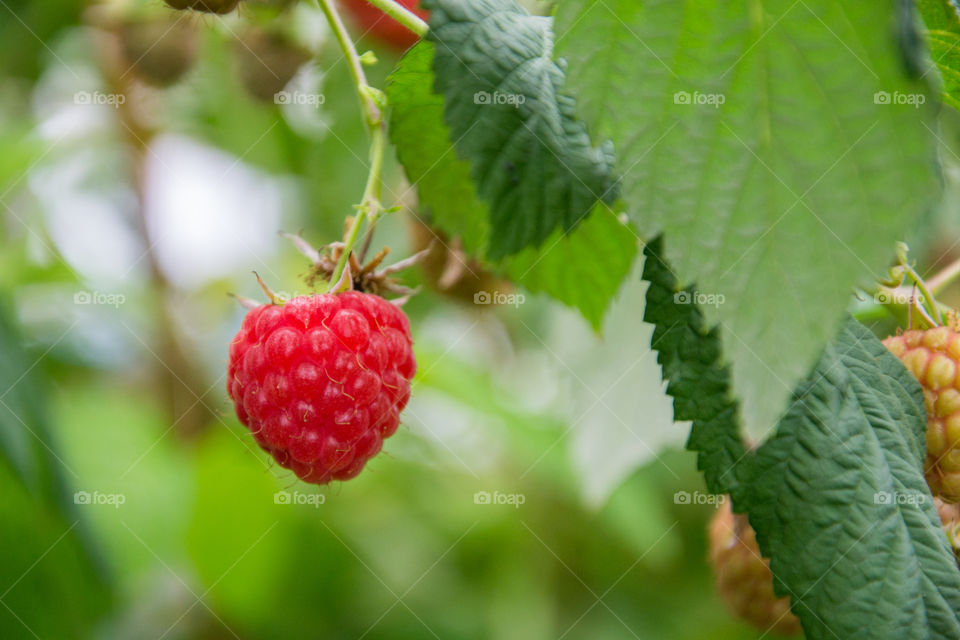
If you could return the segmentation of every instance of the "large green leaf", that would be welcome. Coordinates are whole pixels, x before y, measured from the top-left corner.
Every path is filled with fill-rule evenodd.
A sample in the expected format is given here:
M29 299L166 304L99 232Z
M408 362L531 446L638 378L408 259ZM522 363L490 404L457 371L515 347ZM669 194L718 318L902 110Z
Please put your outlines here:
M449 128L442 121L444 99L432 91L433 75L431 68L434 46L428 42L423 42L409 51L391 77L386 91L391 105L390 134L409 178L417 186L421 203L430 214L433 224L452 236L460 237L467 251L476 254L483 252L491 238L488 206L477 196L467 161L459 159L451 143ZM604 203L598 203L595 212L572 231L554 230L539 250L528 248L502 260L495 268L532 291L541 291L581 311L594 327L599 329L603 315L629 271L637 250L637 237Z
M638 250L638 238L605 204L599 203L593 213L572 232L555 231L541 249L528 248L505 259L502 264L502 272L512 280L521 284L530 291L543 292L580 311L596 330L600 330L605 312L619 290L622 282L629 272Z
M683 283L694 282L719 304L703 306L707 317L721 325L737 395L742 397L745 422L752 433L765 432L773 425L796 382L804 375L835 330L854 284L882 271L894 246L936 191L929 131L924 122L925 109L909 104L927 98L904 80L893 28L893 0L871 3L828 0L715 1L655 2L632 0L569 0L560 4L556 28L558 53L569 61L567 83L595 139L613 139L632 219L643 236L667 232L667 256Z
M417 187L421 205L429 211L433 222L450 235L461 238L465 250L472 254L480 254L485 251L489 235L488 208L478 197L469 172L469 164L459 158L451 143L449 128L442 122L444 98L433 91L434 78L432 69L433 43L422 41L406 53L389 79L386 90L391 107L389 123L390 138L396 147L398 157L410 179Z
M747 508L763 554L770 557L778 594L792 596L794 612L802 619L807 637L851 639L960 638L960 575L922 472L925 449L926 421L922 391L916 380L867 328L850 319L834 343L828 346L816 369L798 389L792 404L773 438L760 448L743 477L751 486L748 501L734 505Z
M704 471L708 490L717 494L731 493L735 498L739 497L738 464L745 459L746 450L739 434L738 404L730 397L730 369L722 364L722 349L718 328L708 326L698 305L692 302L698 296L692 287L680 288L672 271L663 258L663 241L658 237L644 248L645 255L643 278L650 283L646 296L644 320L655 326L651 344L657 352L664 380L668 382L667 393L674 398L674 416L676 420L692 422L687 448L698 453L698 467Z
M943 83L943 101L960 110L960 5L951 0L915 0L927 27L927 39L931 57L939 69Z
M422 4L431 11L429 39L437 45L433 64L436 90L445 98L444 121L449 125L458 155L469 160L479 195L490 205L492 241L488 245L489 256L498 258L544 242L555 229L571 230L590 213L598 200L612 201L615 194L611 148L593 148L584 124L574 118L575 104L564 92L564 68L552 59L553 39L551 18L528 15L514 0L427 0Z

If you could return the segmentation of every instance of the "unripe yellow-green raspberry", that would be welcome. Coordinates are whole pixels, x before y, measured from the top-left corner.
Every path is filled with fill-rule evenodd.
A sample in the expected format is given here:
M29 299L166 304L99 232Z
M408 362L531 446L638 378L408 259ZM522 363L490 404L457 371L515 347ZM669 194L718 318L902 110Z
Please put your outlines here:
M768 561L762 557L754 533L745 516L733 514L728 498L720 507L709 525L709 557L715 573L716 587L723 602L735 616L748 622L760 630L785 635L798 635L801 631L800 621L790 612L789 597L777 598L773 590L773 580Z
M949 503L960 503L960 378L958 372L960 361L960 334L948 327L937 327L929 330L909 330L901 335L888 337L884 343L891 352L899 358L920 383L923 388L927 418L925 476L933 495Z

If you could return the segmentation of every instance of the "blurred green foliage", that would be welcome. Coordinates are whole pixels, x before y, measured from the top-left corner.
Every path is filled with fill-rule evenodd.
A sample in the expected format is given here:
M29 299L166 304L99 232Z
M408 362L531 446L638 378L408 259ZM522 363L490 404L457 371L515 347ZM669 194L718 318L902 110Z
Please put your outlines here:
M523 388L508 382L498 355L545 348L530 332L551 326L556 308L534 295L523 308L477 313L427 289L408 304L420 368L407 422L358 479L318 491L273 465L231 413L222 378L228 343L243 314L226 292L263 298L249 271L258 268L277 290L299 290L307 262L287 245L263 257L250 250L235 274L181 289L151 271L139 245L121 285L126 305L98 308L71 305L72 295L99 286L75 255L61 251L65 234L40 197L63 186L46 173L79 155L92 188L108 190L124 231L137 236L133 175L118 113L108 107L82 115L83 133L61 143L56 107L69 111L72 92L106 89L88 25L80 25L80 3L57 2L0 4L0 410L0 638L185 639L238 638L651 638L678 640L761 637L729 616L714 594L705 556L704 527L712 508L674 504L674 492L704 489L692 454L669 450L633 474L598 508L587 507L571 464L571 420L555 407L532 403ZM317 37L315 67L325 100L307 133L290 111L251 100L237 81L231 47L240 21L263 19L252 11L227 19L200 18L204 55L179 86L150 94L159 130L222 150L243 165L295 185L297 210L283 212L284 231L300 229L315 243L334 240L364 187L367 141L346 67L329 38ZM158 342L167 305L174 320L195 330L184 338L188 358L198 371L197 400L211 409L199 433L183 434L156 380L168 372ZM402 213L381 224L375 245L390 244L394 257L406 255L409 243ZM118 253L117 235L79 204L103 255ZM371 83L381 88L398 55L362 38L381 60L368 70ZM388 205L406 199L408 187L391 157L385 194ZM459 323L478 330L472 351L435 328ZM476 504L473 495L483 491L523 495L522 506ZM122 504L76 504L74 493L122 497ZM143 1L147 10L162 11L160 0ZM423 277L414 272L404 277L412 285ZM285 496L308 504L281 504Z

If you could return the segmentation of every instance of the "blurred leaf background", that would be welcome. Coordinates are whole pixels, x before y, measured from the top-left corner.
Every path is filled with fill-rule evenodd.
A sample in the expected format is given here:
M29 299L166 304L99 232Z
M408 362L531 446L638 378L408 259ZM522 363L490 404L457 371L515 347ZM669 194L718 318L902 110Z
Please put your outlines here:
M117 104L84 104L78 95L118 95L103 61L101 8L59 1L0 5L0 459L3 498L0 502L0 638L36 638L758 638L761 634L730 618L714 593L705 559L705 524L713 507L676 503L674 493L704 490L692 456L680 450L689 426L674 424L642 318L643 288L636 264L598 335L577 312L528 291L523 304L496 308L462 303L427 288L408 305L420 368L403 427L357 480L317 490L270 463L232 414L224 387L227 346L244 313L227 292L263 299L250 271L256 270L276 291L304 295L305 260L276 232L301 230L314 245L336 240L364 185L367 142L346 68L317 10L303 2L279 18L268 8L247 7L227 18L193 17L202 39L198 63L178 85L161 91L124 78L149 127L134 132ZM320 105L261 104L246 94L237 77L236 35L248 24L278 19L316 56L290 85L325 97ZM374 242L391 246L393 258L409 254L417 200L395 161L388 170L388 197L407 209L383 221ZM399 54L371 39L360 39L380 60L368 70L373 85L382 87ZM522 504L476 504L478 491L521 497ZM159 1L117 4L116 11L165 12Z

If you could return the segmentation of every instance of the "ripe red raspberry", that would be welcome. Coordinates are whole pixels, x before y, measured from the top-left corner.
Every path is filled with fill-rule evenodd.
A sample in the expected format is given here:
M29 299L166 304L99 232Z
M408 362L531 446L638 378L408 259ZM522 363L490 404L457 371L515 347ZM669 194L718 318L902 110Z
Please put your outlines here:
M754 533L745 516L733 514L728 498L716 512L709 526L709 556L715 572L716 587L727 608L737 617L746 621L765 632L770 631L783 635L795 635L801 632L800 622L790 611L788 597L777 598L774 593L769 562L762 557Z
M414 33L370 3L366 0L341 0L342 6L348 11L359 28L399 50L404 51L412 46L418 41L419 37ZM426 21L430 12L417 8L418 0L398 0L399 3Z
M924 394L927 418L925 477L933 495L951 503L960 502L960 379L957 368L960 363L960 335L947 327L937 327L929 330L909 330L901 335L888 337L884 343L891 352L898 357L921 384Z
M281 305L266 304L249 311L230 347L227 388L241 422L249 428L257 442L282 465L307 482L319 484L355 477L399 426L399 414L410 397L410 381L416 370L408 319L397 306L375 295L349 290L343 293L296 297Z

